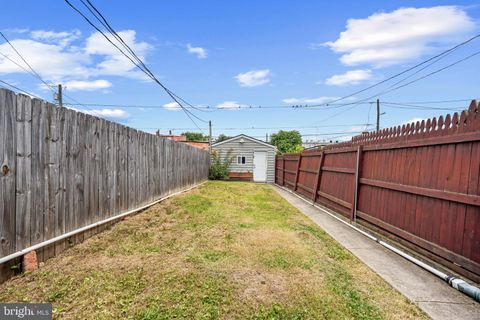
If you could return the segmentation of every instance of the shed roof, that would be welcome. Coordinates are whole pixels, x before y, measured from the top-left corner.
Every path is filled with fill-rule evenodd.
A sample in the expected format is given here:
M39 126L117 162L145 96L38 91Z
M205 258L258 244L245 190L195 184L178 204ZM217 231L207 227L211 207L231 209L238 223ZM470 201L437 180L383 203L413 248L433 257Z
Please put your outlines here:
M212 144L212 147L216 147L228 142L231 142L238 139L243 138L254 142L271 148L275 150L277 149L276 147L270 144L265 142L246 135L245 134L241 134L236 136L235 136L226 140Z

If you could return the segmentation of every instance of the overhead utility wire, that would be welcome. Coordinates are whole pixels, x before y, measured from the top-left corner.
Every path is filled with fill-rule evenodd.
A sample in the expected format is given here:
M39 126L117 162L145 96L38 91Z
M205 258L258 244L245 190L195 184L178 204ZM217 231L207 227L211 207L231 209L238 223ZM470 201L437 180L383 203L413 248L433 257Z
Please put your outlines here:
M107 29L107 31L115 37L122 45L135 59L143 68L151 76L155 77L154 75L140 58L136 54L133 50L121 37L108 22L106 18L102 14L92 3L91 1L87 0L88 5L82 0L80 0L81 2L94 17L101 23L103 27ZM173 95L187 105L196 110L203 112L208 112L197 107L188 102L184 99L173 92L171 90L167 89L169 93Z
M289 126L267 127L219 127L215 128L217 131L222 130L258 130L279 129L304 129L308 128L313 129L333 127L341 127L364 126L373 126L373 124L365 123L359 124L337 124L333 125L315 126ZM156 127L141 127L137 129L151 130L155 129L174 130L178 131L179 130L190 130L195 128L182 127L184 128L174 128L162 127L164 128Z
M386 102L382 102L382 105L391 108L404 109L425 110L448 110L446 111L453 110L463 110L466 108L456 107L428 107L415 105L409 104L392 103Z
M127 50L142 67L144 72L146 72L151 78L162 86L162 87L175 101L178 104L183 108L184 106L179 103L175 98L190 106L192 108L197 110L202 111L194 106L183 99L159 82L159 81L153 73L137 55L134 51L110 25L106 19L94 5L88 0L88 5L82 0L80 0L81 2L89 11L107 30L115 39L120 42L123 47ZM199 120L206 123L208 122L198 117L191 112L188 111L190 114ZM186 112L188 110L183 110Z
M451 100L443 100L425 101L410 101L404 102L406 101L398 102L390 102L388 103L393 103L412 104L434 104L443 103L462 102L469 102L474 99L455 99ZM384 103L383 100L382 103Z
M31 70L29 70L25 67L21 65L17 62L4 53L0 52L0 55L7 59L28 73L32 74L33 76L37 78L49 89L54 93L58 93L56 91L51 88L56 86L52 84L48 84L39 74L26 60L20 53L13 45L5 36L4 34L0 32L2 36L13 49L16 52L29 68ZM78 105L84 106L86 108L92 110L90 107L77 101L65 93L63 93L64 96L73 101Z
M411 74L396 82L388 87L390 88L394 87L402 83L420 73L424 70L448 56L450 54L454 52L454 50L453 50L449 52L442 56L441 56L427 64L423 67L417 70Z
M16 86L5 81L0 79L0 83L2 83L10 87L27 95L32 96L38 99L42 99L36 95L29 92Z
M222 110L225 111L241 109L251 110L258 109L267 109L271 108L276 109L287 109L292 108L300 110L326 110L330 108L315 109L311 108L298 108L295 106L272 106L258 106L247 106L243 107L241 106L233 108L220 108L209 106L196 106L199 108L205 109L209 109L213 112L214 111ZM165 107L161 105L143 105L139 104L131 105L109 104L99 103L86 103L82 105L88 106L105 107L130 108L160 109L165 109ZM419 104L435 104L442 103L465 102L469 102L473 99L456 99L454 100L448 100L426 101L422 101L404 102L402 101L394 103ZM376 101L370 101L368 102L363 102L360 104L368 104L370 105L376 103ZM78 104L72 103L63 103L69 105L76 105ZM357 103L351 103L352 106ZM387 102L382 101L383 104ZM346 105L342 104L341 107ZM429 107L425 107L426 109Z
M386 94L391 92L402 88L417 82L431 76L443 71L454 66L458 64L474 57L480 54L480 51L476 51L476 52L445 66L429 73L420 77L417 78L406 83L386 90L376 94L368 97L364 99L360 100L360 102L366 101Z
M0 30L0 34L2 37L10 46L22 60L28 67L30 69L32 74L36 77L49 89L55 93L56 92L52 89L52 85L47 83L35 70L26 60L15 47L1 31ZM8 59L11 61L13 60Z
M303 134L299 134L303 137L319 137L324 136L339 135L341 136L332 137L332 139L335 138L346 136L347 136L364 133L365 131L344 131L346 132L342 132L324 133L319 133ZM265 136L252 136L250 137L261 138L265 138ZM368 130L366 131L371 131L372 130Z
M202 119L191 112L184 107L173 93L159 81L153 73L147 68L143 62L139 65L117 45L111 41L109 37L104 34L96 25L68 0L64 0L69 6L81 16L83 17L85 21L89 24L105 37L105 39L124 55L128 59L139 69L148 76L164 90L181 108L192 122L198 129L202 131L198 125L192 117L192 116L201 121L206 123L209 121ZM140 60L136 54L133 54L135 58ZM145 66L144 70L141 65ZM118 34L116 35L121 38ZM98 20L96 14L95 16ZM133 52L131 48L129 49Z
M231 110L246 109L244 110L253 109L289 109L291 108L301 110L308 110L304 108L300 108L297 106L290 106L286 105L280 106L281 105L275 106L260 106L262 105L256 106L240 106L232 108L221 108L209 106L198 106L195 108L209 109L210 111L227 110ZM138 104L132 105L107 104L100 103L89 103L85 105L96 106L110 107L129 108L150 108L155 109L157 108L160 109L165 107L161 105L142 105ZM332 108L336 108L336 106L328 107L320 109L325 110ZM362 104L369 104L375 102L362 102ZM313 110L313 108L309 108L309 110ZM320 110L319 108L314 110ZM340 105L343 106L345 105Z
M429 73L423 76L417 78L409 82L381 92L363 99L358 102L359 103L378 97L399 89L407 86L424 79L445 70L480 54L480 50L463 58L443 67ZM324 119L319 122L321 123L339 115L356 107L359 104L354 104L353 106L347 109L344 109L335 114Z
M429 62L449 53L464 45L465 45L478 38L480 38L480 34L478 34L458 44L453 47L442 52L407 69L369 86L365 88L354 92L340 98L334 100L327 103L318 104L312 106L325 106L336 102L341 101L354 96L360 93L362 93L400 76L425 64L429 63Z

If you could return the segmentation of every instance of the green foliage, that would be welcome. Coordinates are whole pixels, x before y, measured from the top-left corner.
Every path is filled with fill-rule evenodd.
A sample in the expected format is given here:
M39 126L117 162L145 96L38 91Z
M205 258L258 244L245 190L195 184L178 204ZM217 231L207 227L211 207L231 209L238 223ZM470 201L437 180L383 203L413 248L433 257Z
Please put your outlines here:
M301 134L297 130L288 131L280 130L279 132L271 135L271 144L276 146L279 154L290 153L295 153L303 151Z
M220 142L230 139L231 137L224 134L220 134L217 138L215 142L217 143Z
M221 155L217 151L213 152L211 158L211 162L209 174L209 179L214 180L228 180L229 167L233 161L232 151L230 149L223 159Z
M181 134L184 135L185 135L187 139L187 141L208 141L208 136L204 135L204 134L197 132L185 132Z

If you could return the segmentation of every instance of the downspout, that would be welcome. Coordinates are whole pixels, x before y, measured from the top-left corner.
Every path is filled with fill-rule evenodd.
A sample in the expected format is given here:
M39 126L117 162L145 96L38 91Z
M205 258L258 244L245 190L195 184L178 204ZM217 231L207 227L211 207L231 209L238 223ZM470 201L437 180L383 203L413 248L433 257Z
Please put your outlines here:
M455 289L465 294L480 303L480 288L479 288L468 283L461 279L451 275L446 274L443 272L410 255L399 249L385 242L370 234L347 222L314 203L311 202L301 196L282 186L275 184L280 188L294 195L337 220L360 233L370 239L378 243L389 250L399 255L422 268L438 277Z

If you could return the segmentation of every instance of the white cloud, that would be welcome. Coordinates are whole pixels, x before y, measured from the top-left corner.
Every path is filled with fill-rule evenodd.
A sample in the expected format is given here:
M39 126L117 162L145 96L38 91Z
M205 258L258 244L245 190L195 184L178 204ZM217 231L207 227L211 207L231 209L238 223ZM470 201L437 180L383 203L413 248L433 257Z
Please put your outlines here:
M381 67L399 63L420 57L436 48L459 40L459 37L464 36L476 28L475 22L461 7L453 6L437 6L428 8L401 8L388 13L376 13L364 19L348 19L345 31L341 32L339 38L335 41L324 44L336 52L343 54L340 59L343 64L350 65L368 64L377 67Z
M30 64L46 81L56 83L66 82L74 80L81 81L94 77L105 76L117 76L144 80L149 79L115 48L98 32L91 34L86 40L84 46L80 41L81 32L77 30L60 32L40 30L35 30L20 34L24 37L31 37L27 39L25 38L12 39L11 42ZM127 44L135 50L141 59L145 60L146 55L152 50L152 46L145 42L136 41L136 33L133 29L118 32ZM21 73L26 73L27 71L19 67L8 59L0 56L0 74ZM22 65L21 60L9 45L0 43L0 52Z
M366 70L360 69L358 70L350 70L343 74L335 75L325 80L325 84L330 85L336 86L349 85L354 85L366 80L372 79L372 74L371 70Z
M180 106L177 102L172 102L170 103L164 104L163 107L164 108L168 110L180 110L181 107Z
M129 114L123 110L119 109L107 109L109 108L103 109L84 109L70 108L76 111L85 113L98 117L100 117L111 120L124 120L129 118L131 114Z
M67 31L58 32L52 31L38 30L34 30L30 32L31 38L38 40L44 40L48 42L52 42L57 43L63 46L67 45L81 36L81 32L79 30Z
M371 131L372 126L355 126L351 127L347 130L345 135L335 137L335 141L343 142L344 141L349 141L354 137L360 135L364 132ZM348 134L348 132L350 132L353 134Z
M237 109L246 107L246 105L239 103L236 101L226 101L217 105L217 108L222 109Z
M206 49L201 47L192 47L190 43L188 45L187 43L187 48L188 52L192 54L196 54L198 59L203 59L207 58L208 53Z
M414 123L419 122L423 121L421 120L427 120L424 118L414 117L416 118L413 118L409 120L405 121L401 123L400 122L400 126L401 126Z
M269 81L268 77L270 74L270 70L268 69L264 69L260 70L253 70L245 73L241 73L234 77L240 85L240 86L245 87L253 87L263 85L269 83Z
M112 85L112 83L106 80L83 81L75 80L71 80L73 81L68 81L63 84L66 90L73 91L92 91L102 89L110 88Z
M48 80L57 82L66 77L79 77L83 78L88 77L90 71L87 65L91 62L90 57L79 51L74 52L66 51L63 46L56 44L50 44L28 39L16 39L10 41L15 48L20 52L29 63L40 75ZM4 57L0 56L0 74L19 73L26 73L26 71ZM21 65L21 60L14 51L8 44L4 43L0 45L0 51Z
M324 97L312 98L287 98L282 100L282 102L283 102L290 105L295 104L307 104L316 103L320 104L339 99L339 97L335 97L323 96Z
M105 39L103 35L98 32L96 32L87 38L84 50L86 54L102 56L102 60L91 73L98 75L108 75L121 76L146 80L148 77L136 68L134 64ZM145 56L152 50L152 46L145 42L136 42L136 31L132 30L125 30L117 32L124 41L137 55L145 63ZM116 40L111 36L108 37L116 44Z

